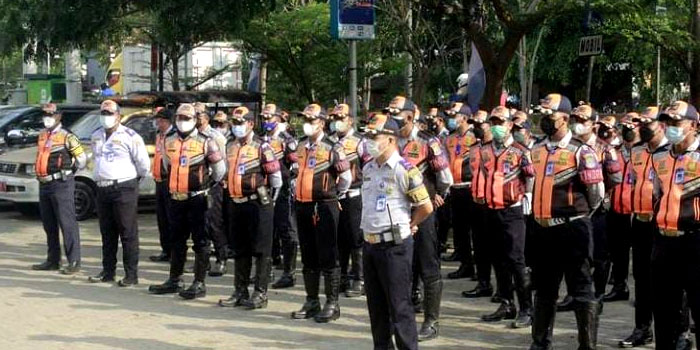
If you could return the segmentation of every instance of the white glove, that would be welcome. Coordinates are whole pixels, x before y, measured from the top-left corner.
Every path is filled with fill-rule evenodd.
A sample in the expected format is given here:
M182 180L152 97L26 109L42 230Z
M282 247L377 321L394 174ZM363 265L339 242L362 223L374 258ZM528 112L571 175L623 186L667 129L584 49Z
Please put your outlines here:
M291 180L290 178L289 192L290 190L290 196L293 200L295 198L296 186L296 178L292 178Z
M524 215L530 215L532 212L532 193L525 193L521 201L522 202L523 212Z

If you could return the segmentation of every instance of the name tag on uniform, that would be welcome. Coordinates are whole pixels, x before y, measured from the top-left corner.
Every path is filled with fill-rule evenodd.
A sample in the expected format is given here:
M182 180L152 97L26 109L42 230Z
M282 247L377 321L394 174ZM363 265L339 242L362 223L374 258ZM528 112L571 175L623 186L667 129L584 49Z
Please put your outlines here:
M188 160L187 156L183 156L185 155L181 156L179 162L180 160L180 166L182 167L187 166L188 162Z
M553 174L554 166L554 162L551 162L551 161L546 164L545 174L546 176L550 176Z
M503 172L505 173L509 173L510 171L510 163L507 163L507 162L503 164Z
M386 195L378 195L376 199L375 206L375 210L381 212L385 210L387 205L387 199Z
M648 180L654 180L655 176L655 172L652 168L649 172Z
M108 162L112 162L114 159L114 153L110 152L108 152L104 154L105 157Z
M246 169L245 165L239 165L238 168L238 174L240 175L244 175L246 170Z
M44 148L49 149L52 147L52 140L50 138L46 141L45 146L46 147Z
M634 175L631 171L629 174L628 172L627 179L627 184L633 184L634 182Z
M682 184L684 181L684 169L682 168L678 169L677 169L674 177L676 185L677 184Z
M309 168L314 168L316 164L316 159L314 158L309 158L307 164Z
M455 149L455 155L459 155L461 152L461 146L462 145L458 144Z

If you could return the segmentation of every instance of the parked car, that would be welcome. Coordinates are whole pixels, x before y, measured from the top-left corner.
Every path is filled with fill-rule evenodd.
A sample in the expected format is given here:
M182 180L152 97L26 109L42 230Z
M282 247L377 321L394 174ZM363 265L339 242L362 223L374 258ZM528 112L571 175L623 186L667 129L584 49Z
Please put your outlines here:
M155 148L155 129L152 116L156 107L171 105L175 106L180 103L203 102L213 110L245 104L255 111L260 111L260 95L239 91L210 92L168 92L162 93L148 92L132 94L117 100L121 107L122 124L135 130L144 140L148 153L152 158ZM0 200L14 201L16 209L25 214L36 214L39 200L39 184L36 178L34 162L37 150L35 146L15 150L11 150L0 156ZM93 216L96 208L96 187L93 177L94 166L90 144L90 138L93 132L100 128L98 108L86 114L72 125L71 129L82 142L88 155L88 163L85 169L78 171L75 176L76 184L75 196L76 215L79 220L84 220ZM140 202L153 200L155 193L155 181L149 176L140 181Z

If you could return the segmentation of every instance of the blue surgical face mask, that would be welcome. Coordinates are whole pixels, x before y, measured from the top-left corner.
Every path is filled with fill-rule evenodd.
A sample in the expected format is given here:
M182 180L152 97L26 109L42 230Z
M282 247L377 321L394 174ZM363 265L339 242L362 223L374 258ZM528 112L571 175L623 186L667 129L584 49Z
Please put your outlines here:
M453 131L457 129L457 120L454 118L449 118L447 124L447 128L451 131Z
M273 130L277 127L278 123L276 122L263 122L263 129L268 132Z
M680 143L684 140L685 136L683 128L678 126L667 126L665 132L665 134L670 144L676 144Z
M232 129L232 131L234 135L236 138L240 138L244 137L247 133L247 129L245 124L241 125L234 125Z

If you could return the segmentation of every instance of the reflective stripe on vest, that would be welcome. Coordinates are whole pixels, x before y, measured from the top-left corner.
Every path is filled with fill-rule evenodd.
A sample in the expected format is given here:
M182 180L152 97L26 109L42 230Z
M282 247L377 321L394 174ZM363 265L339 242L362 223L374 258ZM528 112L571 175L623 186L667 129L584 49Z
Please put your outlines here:
M631 158L631 167L634 184L633 197L633 211L637 214L648 215L653 214L653 190L654 186L653 181L652 155L648 150L646 146L633 147Z
M473 135L469 131L463 135L459 135L456 133L448 136L445 142L449 159L451 172L455 183L463 183L471 181L471 176L470 165L468 161L470 152L470 148L476 141Z
M35 166L37 176L47 176L70 167L70 155L65 145L66 141L67 133L61 130L51 133L43 130L38 139L38 151Z
M481 152L480 150L482 146L480 144L476 144L471 147L470 152L470 170L472 173L472 182L471 187L472 197L475 199L484 199L485 195L485 180L484 175L481 170Z
M521 176L521 163L522 153L517 149L513 147L509 147L503 150L500 155L496 155L493 144L488 144L481 148L481 163L484 169L485 189L485 200L490 209L503 209L518 202L522 198L524 191L524 186Z
M559 148L549 151L543 142L533 148L532 159L535 172L535 179L533 195L533 211L536 219L548 219L560 217L573 216L587 213L588 206L586 196L581 192L586 191L575 184L579 181L576 157L578 146L570 144L565 148Z
M625 149L613 149L613 152L617 152L618 159L621 159L623 177L622 182L614 186L612 192L611 192L612 206L613 211L620 214L632 214L632 202L634 190L634 174L632 170L631 159L631 155L625 156Z
M320 200L327 200L337 198L336 190L336 176L331 174L331 162L332 146L323 141L321 141L308 150L305 144L300 144L297 150L298 160L298 173L295 192L295 197L298 202L310 202Z
M228 163L228 185L229 195L233 198L241 198L249 196L256 193L258 187L264 184L264 177L261 170L261 161L260 142L254 140L243 146L238 142L232 142L227 151Z
M157 133L156 140L154 156L152 160L152 164L151 168L154 179L159 182L163 180L162 175L162 161L163 151L165 147L165 141L166 135L162 133Z
M700 152L692 152L674 157L667 151L653 154L653 164L655 173L661 183L661 189L663 193L656 218L657 225L661 229L670 231L677 230L686 230L696 228L700 217Z
M166 142L166 153L168 157L170 166L169 187L171 193L180 193L182 194L202 190L206 184L205 171L208 172L205 165L205 145L206 139L202 137L189 137L183 141L179 136L175 135L169 138ZM196 179L197 181L190 181Z

